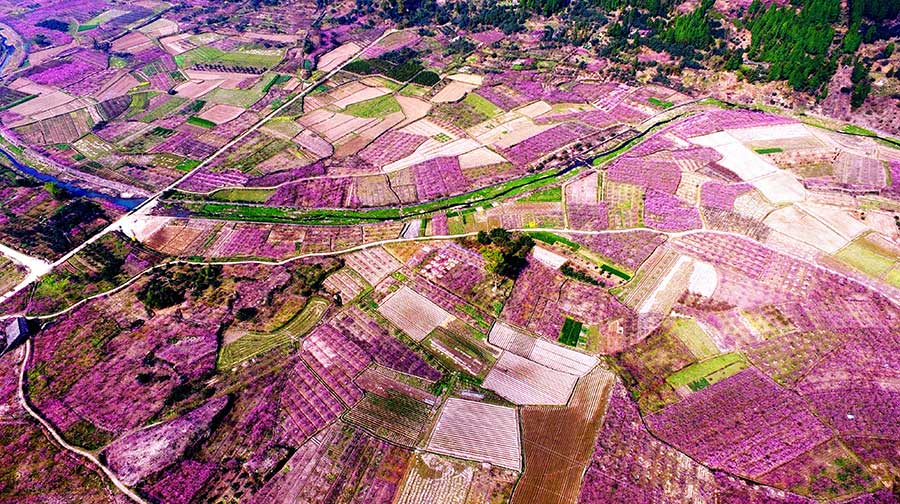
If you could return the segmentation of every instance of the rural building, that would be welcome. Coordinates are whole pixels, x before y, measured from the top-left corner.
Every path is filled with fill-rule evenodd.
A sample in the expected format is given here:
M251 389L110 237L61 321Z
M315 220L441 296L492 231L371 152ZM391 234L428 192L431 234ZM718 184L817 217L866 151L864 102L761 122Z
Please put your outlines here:
M29 332L27 320L23 317L16 317L4 323L3 331L0 335L0 355L5 353L19 343L23 341L27 337Z

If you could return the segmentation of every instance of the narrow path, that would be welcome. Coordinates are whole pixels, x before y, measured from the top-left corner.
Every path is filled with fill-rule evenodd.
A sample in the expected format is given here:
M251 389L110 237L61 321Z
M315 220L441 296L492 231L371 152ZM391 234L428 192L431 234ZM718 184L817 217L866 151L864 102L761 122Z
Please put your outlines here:
M18 396L20 405L32 418L38 422L63 449L89 461L99 468L109 479L113 485L134 502L140 504L147 504L147 502L121 482L114 473L91 453L81 448L71 445L65 441L49 422L30 404L25 394L26 380L26 368L32 352L32 339L27 339L24 346L25 350L19 371Z

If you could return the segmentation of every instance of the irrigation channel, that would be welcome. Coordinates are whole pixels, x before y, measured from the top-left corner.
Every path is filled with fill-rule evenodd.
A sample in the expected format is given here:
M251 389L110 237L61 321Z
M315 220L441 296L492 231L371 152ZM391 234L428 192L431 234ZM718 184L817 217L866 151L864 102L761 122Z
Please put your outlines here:
M520 179L497 184L505 187L498 191L492 191L485 195L480 195L487 187L473 192L431 202L406 207L398 206L388 208L356 209L311 209L305 215L288 213L282 216L274 215L255 217L200 215L207 218L220 218L224 220L241 220L251 222L265 222L316 225L335 225L413 219L445 211L460 211L481 206L518 192L524 188L542 188L548 180L559 178L577 169L592 167L591 162L582 155L576 157L564 167L557 169L551 169L541 175L531 174ZM682 118L692 112L686 111L657 122L611 148L585 156L592 160L627 151L642 139L662 126ZM265 205L218 201L183 199L176 197L169 201L183 201L189 203L219 205L226 207L261 207ZM466 199L467 195L471 195L474 199ZM388 210L396 210L395 214Z

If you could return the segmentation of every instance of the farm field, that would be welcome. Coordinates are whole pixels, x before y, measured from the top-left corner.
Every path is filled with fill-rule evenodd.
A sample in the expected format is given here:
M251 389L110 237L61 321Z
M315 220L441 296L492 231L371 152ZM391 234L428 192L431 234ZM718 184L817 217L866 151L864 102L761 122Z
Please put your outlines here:
M561 408L527 407L522 410L523 447L525 459L525 470L511 502L516 503L538 502L561 503L576 501L582 475L590 459L592 441L596 436L602 422L615 375L598 368L592 371L577 384L571 401L568 406Z
M0 290L5 292L13 287L25 278L25 271L23 267L12 260L4 256L0 256Z
M437 327L448 323L454 317L427 298L407 287L402 287L396 293L388 297L379 308L380 313L396 325L414 340L419 341L423 339Z
M521 470L521 451L518 432L518 415L515 409L459 399L451 398L444 404L428 443L428 449L436 452L461 458L484 462L515 470Z
M250 332L237 338L222 347L217 366L226 369L249 358L290 342L310 331L328 307L328 301L319 298L315 298L308 301L306 306L283 326L269 333Z
M900 21L898 0L838 0L658 2L637 1L401 2L278 0L226 2L207 1L0 1L0 499L0 503L176 504L297 503L342 504L887 504L900 502Z

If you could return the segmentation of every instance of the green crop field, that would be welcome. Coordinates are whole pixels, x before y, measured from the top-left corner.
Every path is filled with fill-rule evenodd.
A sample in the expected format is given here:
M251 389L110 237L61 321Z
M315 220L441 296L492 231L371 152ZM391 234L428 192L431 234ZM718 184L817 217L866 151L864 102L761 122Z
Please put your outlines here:
M432 114L441 119L446 120L463 129L469 128L488 119L487 115L481 112L469 102L464 100L460 102L439 104L432 109Z
M173 96L152 110L148 110L141 118L141 122L149 123L166 116L184 104L187 100L181 97ZM147 103L146 101L141 104L135 105L135 101L133 98L132 107L138 106L146 109ZM148 93L143 93L134 96L147 97Z
M125 117L129 119L145 111L147 107L151 94L143 91L142 93L132 94L128 110L125 113Z
M385 95L383 96L360 102L349 105L343 110L347 114L364 118L382 118L392 113L401 111L400 105L392 95Z
M666 378L666 382L674 388L689 386L693 391L715 383L735 374L749 366L741 353L733 352L724 354L692 364L672 374Z
M214 128L217 124L206 119L201 118L197 116L191 116L185 121L189 124L200 127L208 129Z
M884 281L892 286L900 288L900 265L896 266L884 276Z
M264 93L261 91L266 84L266 79L264 77L252 87L248 89L225 89L220 87L215 89L205 96L205 99L213 103L231 105L246 108L248 108L261 99Z
M896 261L890 254L890 252L881 250L879 247L862 237L855 240L836 253L835 257L839 260L873 277L880 278L892 268Z
M260 189L238 188L224 189L216 191L211 195L211 199L216 201L235 202L262 203L266 201L275 191L275 189Z
M473 107L478 112L489 118L502 114L503 110L481 96L471 92L466 95L463 101Z
M755 152L759 154L770 154L783 152L783 149L776 147L770 147L768 148L760 148L754 149Z
M582 323L566 317L558 341L564 344L575 347L578 346L583 325Z
M236 51L228 52L206 46L201 46L174 57L178 67L190 67L199 63L218 63L226 65L256 67L269 69L280 63L283 57L283 51L277 50L256 51L252 52L246 51Z
M561 243L571 248L576 250L580 248L579 244L567 238L550 232L542 231L530 231L526 233L536 240L549 244Z
M674 318L673 323L672 332L691 352L698 359L705 359L716 355L719 351L712 340L698 323L694 319L686 318Z
M179 163L174 167L176 170L183 171L187 172L195 168L200 164L200 160L189 159L185 159Z
M601 264L601 270L609 273L625 280L630 280L631 276L628 274L608 264Z

